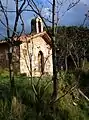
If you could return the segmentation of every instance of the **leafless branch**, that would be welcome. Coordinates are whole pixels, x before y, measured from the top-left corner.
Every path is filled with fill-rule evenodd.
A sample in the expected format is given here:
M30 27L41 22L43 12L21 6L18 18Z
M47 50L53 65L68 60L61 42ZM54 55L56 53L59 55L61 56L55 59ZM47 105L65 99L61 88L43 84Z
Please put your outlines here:
M16 0L16 17L14 27L12 35L13 38L17 29L18 22L21 12L21 11L24 6L26 2L26 0L24 0L20 8L18 10L18 0ZM14 31L15 31L15 32L14 33Z
M7 32L7 36L10 37L9 26L8 16L6 14L4 10L4 8L2 4L1 0L0 1L0 6L2 10L5 17L6 23Z

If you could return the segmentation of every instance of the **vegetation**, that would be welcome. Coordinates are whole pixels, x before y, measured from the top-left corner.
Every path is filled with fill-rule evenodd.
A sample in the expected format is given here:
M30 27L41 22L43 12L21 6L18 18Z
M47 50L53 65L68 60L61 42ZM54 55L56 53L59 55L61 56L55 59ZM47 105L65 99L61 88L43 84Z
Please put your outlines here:
M70 27L61 29L60 33L60 39L59 36L55 30L55 25L58 25L58 17L56 23L55 20L55 14L59 11L55 11L57 6L61 5L60 6L60 9L63 5L64 1L60 4L60 3L56 5L56 1L55 0L51 3L52 11L52 22L51 20L52 26L52 32L51 36L52 44L53 68L53 79L49 76L45 76L40 79L41 78L29 78L23 75L24 76L18 75L20 76L14 76L13 55L14 47L16 44L15 40L19 41L18 40L21 35L21 34L25 32L24 27L24 22L22 16L23 11L33 12L41 18L45 25L48 30L48 28L46 24L45 19L42 15L37 3L32 0L14 0L16 9L13 11L8 11L8 5L4 6L2 2L2 0L0 0L0 4L1 12L4 16L4 22L2 18L1 20L0 18L1 25L2 23L6 29L6 33L7 33L6 39L8 43L8 47L9 71L8 73L8 70L3 71L2 69L0 72L0 120L33 120L84 120L88 120L89 118L89 112L88 108L89 104L89 101L85 101L87 100L81 96L78 90L79 89L84 90L85 87L89 88L87 84L88 80L88 71L81 71L84 70L85 62L85 58L87 58L89 49L88 29L80 27L81 28L74 27L70 28ZM75 66L76 73L75 71L69 72L68 69L67 60L70 55L72 59ZM59 71L56 64L60 62L62 57L64 57L63 60L65 60L66 71ZM10 28L8 13L8 12L17 14L14 17L14 22L13 29ZM76 1L68 4L68 8L65 12L69 10L77 4L81 0L76 0ZM20 20L21 25L21 29L20 33L17 32L19 20ZM81 60L82 58L83 62L82 67L80 66ZM86 80L86 84L84 84L85 79ZM84 93L88 95L87 91ZM59 61L56 60L57 56ZM60 54L60 55L56 54L56 52ZM30 67L32 70L32 65ZM58 57L61 55L61 58ZM62 32L63 35L61 35Z
M61 67L61 66L66 70L67 70L72 67L72 69L84 69L86 64L86 60L89 60L89 33L88 35L89 31L89 28L80 26L81 27L75 26L68 26L70 27L62 26L58 26L55 28L57 32L56 35L56 49L57 65L58 69L59 67L58 72ZM51 35L52 34L52 30L51 27L48 27L50 32L47 34Z
M0 74L1 74L0 77L0 120L31 120L74 120L88 120L89 118L89 102L83 97L79 94L78 89L78 88L75 83L76 83L76 78L74 74L70 72L67 73L63 71L60 72L60 79L59 90L60 88L58 99L53 104L50 100L52 92L52 83L51 78L50 76L46 76L41 79L41 80L38 78L34 78L33 81L33 86L31 86L30 79L25 76L20 76L22 75L16 76L15 77L15 83L17 95L18 100L17 98L16 102L14 97L14 104L12 104L13 106L9 105L12 103L8 100L10 100L10 86L8 74L8 71L1 71Z

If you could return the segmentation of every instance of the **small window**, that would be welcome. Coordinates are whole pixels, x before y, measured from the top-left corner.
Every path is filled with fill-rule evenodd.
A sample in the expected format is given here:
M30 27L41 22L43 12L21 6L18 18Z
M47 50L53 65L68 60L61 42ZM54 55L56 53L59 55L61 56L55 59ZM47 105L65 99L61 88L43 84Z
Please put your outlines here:
M44 56L42 51L39 51L38 56L38 71L42 73L44 73Z
M41 32L41 23L42 22L38 21L38 25L39 33Z

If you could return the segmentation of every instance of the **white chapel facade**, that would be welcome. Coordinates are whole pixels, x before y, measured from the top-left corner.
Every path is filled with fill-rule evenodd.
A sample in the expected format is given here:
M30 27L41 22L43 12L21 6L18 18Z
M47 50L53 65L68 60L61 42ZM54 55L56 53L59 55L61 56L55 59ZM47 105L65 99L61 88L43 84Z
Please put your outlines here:
M44 32L43 29L43 23L42 21L39 17L37 18L33 20L32 19L31 26L31 30L33 32L29 35L22 35L20 38L20 39L22 42L22 44L20 44L20 73L26 73L28 77L29 75L36 76L40 76L42 74L47 74L52 75L53 73L52 55L52 48L51 39L45 30Z

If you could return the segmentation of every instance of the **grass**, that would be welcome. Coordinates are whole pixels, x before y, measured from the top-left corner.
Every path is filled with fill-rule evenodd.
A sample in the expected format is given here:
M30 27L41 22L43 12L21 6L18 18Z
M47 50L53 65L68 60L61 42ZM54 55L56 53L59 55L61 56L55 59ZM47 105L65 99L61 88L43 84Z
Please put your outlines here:
M52 104L49 104L50 102L52 91L52 84L51 77L49 76L43 77L40 81L39 78L33 78L33 86L31 86L31 80L25 76L15 76L15 83L17 95L16 97L17 99L16 104L14 108L14 110L10 109L10 103L9 99L10 95L10 86L8 74L8 71L1 71L0 74L0 120L89 120L89 102L88 102L81 96L79 94L77 90L77 88L75 88L69 91L65 96L60 99L54 104L54 108L53 109ZM61 72L61 74L59 77L59 97L60 97L65 94L68 89L72 86L72 83L75 83L75 76L71 73L69 73Z

